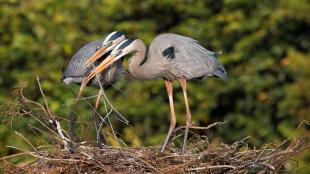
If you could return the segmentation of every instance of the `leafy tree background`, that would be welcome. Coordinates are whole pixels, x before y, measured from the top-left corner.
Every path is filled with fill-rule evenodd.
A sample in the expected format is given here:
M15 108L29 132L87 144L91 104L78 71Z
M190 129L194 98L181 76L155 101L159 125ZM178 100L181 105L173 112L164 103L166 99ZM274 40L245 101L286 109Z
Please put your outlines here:
M68 118L71 105L78 89L78 85L66 86L60 85L60 78L63 70L75 52L86 43L103 37L115 30L123 31L127 37L137 37L149 44L154 37L160 33L171 32L189 36L198 40L207 48L213 51L223 51L217 58L227 67L229 79L226 83L214 78L210 78L204 81L192 81L188 85L189 100L195 124L202 126L218 121L229 120L226 125L206 133L212 142L222 141L229 143L251 135L251 145L260 145L267 142L275 142L298 135L297 126L304 120L309 121L310 109L310 52L310 4L309 0L263 0L259 1L237 0L149 0L145 1L131 0L125 1L121 0L107 1L98 0L64 1L48 0L44 1L20 0L5 0L0 2L0 102L2 109L16 102L16 89L24 88L25 96L39 102L43 102L36 83L36 74L40 77L52 111L63 118ZM169 109L168 100L162 80L142 81L129 78L116 82L117 89L113 88L107 89L108 96L117 109L130 121L130 127L119 121L113 119L113 125L125 142L130 146L156 145L164 140L169 124ZM14 130L21 132L36 145L45 144L29 129L28 124L38 124L32 119L18 119L10 122L5 114L2 114L0 132L0 155L5 156L16 152L7 148L6 145L14 145L27 148L26 144L14 134ZM94 140L94 131L91 124L91 109L86 102L80 102L77 113L79 121L90 123L79 127L77 131L83 140ZM306 173L310 172L306 164L310 162L309 151L298 157L299 169L293 163L287 164L286 169L294 173ZM179 87L175 89L176 112L179 124L184 123L185 111L180 87L175 83ZM95 95L98 91L90 86L83 95L87 96ZM67 130L68 122L63 119L63 125ZM104 113L103 106L99 112ZM92 105L95 99L89 101Z

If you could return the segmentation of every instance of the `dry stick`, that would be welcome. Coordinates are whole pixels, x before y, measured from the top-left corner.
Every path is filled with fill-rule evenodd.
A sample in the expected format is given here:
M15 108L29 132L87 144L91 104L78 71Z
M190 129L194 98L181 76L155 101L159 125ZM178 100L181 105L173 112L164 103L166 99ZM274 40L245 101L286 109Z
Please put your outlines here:
M275 169L275 167L269 164L263 163L261 165L265 166L272 170L273 172Z
M40 81L38 75L37 76L37 81L40 91L45 103L45 107L48 113L52 120L53 121L55 122L57 131L58 131L58 133L62 139L63 140L63 144L65 148L65 150L69 150L68 141L68 139L63 135L63 131L61 127L59 122L55 119L49 108L47 100L41 86Z
M216 122L211 124L206 127L191 126L190 128L195 129L200 129L207 130L218 125L222 125L226 123L227 121L226 120L223 122Z
M50 117L54 120L54 118L49 108L48 103L46 99L45 94L44 94L42 89L41 86L40 81L38 75L37 76L37 81L39 88L39 89L44 100L45 106L48 113Z
M49 115L48 114L45 108L42 104L32 101L26 98L23 94L23 90L21 88L20 93L20 94L22 98L22 100L19 100L20 102L24 104L24 102L27 102L37 105L42 108L42 109L45 114L45 115ZM27 112L23 110L23 111L27 113Z
M99 116L102 121L100 123L98 128L96 128L96 137L97 143L100 137L101 130L103 125L103 123L107 123L105 122L105 118L103 118L103 120L100 114ZM108 113L106 102L105 104L105 100L103 100L104 107L106 114L106 116L104 117L108 117L112 111L112 110L109 112ZM107 143L108 146L108 141L105 135L103 133L103 137L105 138L105 142ZM100 91L101 91L100 95L102 96L103 91L104 93L103 88L101 88ZM100 81L101 80L97 79L100 85L101 87Z
M27 154L28 155L41 159L45 160L54 161L67 162L65 161L70 162L78 162L81 160L69 159L65 159L51 158L38 155L37 155L34 153L20 148L13 146L8 146L6 147L14 149L19 150ZM88 164L91 164L89 161Z
M18 167L16 164L11 163L5 160L2 161L6 164L8 164L9 166L12 166L17 169L17 168L20 168L20 167ZM3 169L5 169L5 168L1 168L2 170L1 170L2 173ZM5 170L4 171L5 171Z
M205 167L191 168L186 171L195 171L199 170L212 169L225 168L229 168L234 169L237 167L230 165L219 165L215 166L209 166Z
M84 98L80 98L84 100L89 107L93 110L95 110L95 108ZM98 116L99 115L100 118L102 118L101 114L96 110L95 112ZM71 88L74 93L77 94L77 92L72 89L74 88ZM105 125L110 126L108 124ZM94 96L99 96L97 95L96 95Z
M32 114L30 113L27 114L29 115L37 121L44 127L52 133L58 136L60 135L58 134L48 126L42 122L42 121ZM46 111L44 107L40 104L36 102L29 100L28 99L24 97L24 99L27 103L28 102L41 106L39 107L42 107L43 110L46 114ZM67 138L63 137L66 138L64 140L62 136L61 138L63 142Z
M39 122L40 124L52 133L58 136L58 134L51 129L45 124L40 120L32 114L29 114L32 118Z
M7 156L0 158L0 162L1 161L11 158L18 156L25 155L29 153L27 152L22 152L20 153L19 153Z
M38 131L36 129L35 130L31 124L27 124L27 127L28 125L31 130L33 134L35 134L36 137L40 137L43 135L39 135ZM49 138L53 138L52 137L48 135ZM47 135L47 134L46 133L46 135Z
M216 122L209 125L205 127L191 126L195 123L191 123L190 128L190 129L194 129L207 130L218 125L222 125L226 123L227 122L226 120L222 122ZM185 128L185 126L180 126L176 128L175 128L172 133L171 136L171 137L175 137L174 139L179 137L182 135L178 135L176 138L175 136L176 132L178 132L180 130ZM171 138L170 142L172 140Z
M63 135L64 130L62 129L59 122L58 121L54 121L56 122L56 126L59 134L63 140L63 141L65 148L69 147L68 146L68 143L66 142L71 141ZM69 149L67 149L65 149L67 150Z
M157 168L151 165L145 161L139 158L135 158L137 159L148 166L149 167L156 171L156 172L161 173L162 173L160 170L156 169Z
M36 127L29 124L28 125L33 131L33 132L37 131L48 136L51 140L52 139L57 142L58 138L57 140L57 137L53 137L53 136L47 133L39 128ZM60 139L59 141L61 141Z
M84 100L89 107L94 110L96 109L86 100ZM102 118L102 115L97 111L96 110L96 114L99 115L100 118ZM73 88L71 88L73 92L75 92L77 95L77 92L74 91ZM109 126L105 121L104 123L108 126ZM98 96L97 94L96 96ZM82 97L81 99L83 99ZM104 118L106 118L105 116Z
M15 130L15 134L16 134L29 144L33 150L37 152L36 148L31 144L29 140L26 139L23 135L16 131Z
M100 117L101 121L99 125L99 129L98 127L99 130L96 131L101 131L101 129L103 125L103 123L106 123L105 120L106 117L110 117L109 116L112 112L113 111L112 108L109 112L105 112L107 113L105 117L104 118ZM98 139L100 135L99 134L98 132L97 134L97 139ZM106 139L106 143L109 143L107 141Z
M95 79L96 77L96 79L99 83L100 88L104 97L104 98L110 106L115 112L119 114L119 116L125 120L125 122L126 120L128 125L128 121L117 111L109 101L106 95L105 94L103 86L99 78L100 78L99 75L96 75ZM119 144L118 139L114 131L114 129L111 123L109 116L106 116L106 118L107 118L112 131L112 133L118 145L120 146L120 142ZM94 64L92 64L92 65L94 69Z
M117 110L116 110L109 100L104 92L103 91L103 96L106 100L107 102L111 107L117 114L118 115L123 119L123 124L124 122L127 126L129 123L129 121Z
M103 120L105 120L108 116L107 114L105 117L100 116L102 115L100 113L96 111L96 114L98 114L102 120L103 117ZM110 106L111 106L113 110L117 112L119 114L120 114L112 105L110 102L108 102ZM84 100L93 110L94 108L87 100ZM110 127L109 123L108 125L105 121L104 122L106 125ZM103 96L105 96L104 99L108 99L107 98L103 93ZM128 121L124 118L127 123L125 124L128 124ZM103 89L102 84L100 87ZM114 137L116 140L118 139ZM99 83L101 83L100 80ZM75 92L74 89L73 91Z
M227 121L226 120L223 122L216 122L209 125L205 127L192 126L189 127L192 129L194 129L207 130L218 125L222 125L226 123ZM180 130L185 128L185 126L180 126L178 127L173 131L176 132ZM191 126L192 124L193 124L192 122Z
M297 127L298 130L299 128L300 130L301 126L306 125L307 126L308 125L309 127L310 123L306 120L303 120Z
M80 165L78 173L82 173L81 172L84 162L84 160L82 160Z
M103 86L99 78L100 78L100 76L98 73L95 78L96 78L96 79L99 83L100 89L102 90L104 99L105 99L110 106L123 120L126 125L128 125L129 121L119 112L114 107L110 102L107 97L104 91ZM92 64L93 69L95 68L94 64Z
M37 80L39 88L40 91L45 103L45 107L42 105L36 102L29 100L25 97L24 96L22 90L21 90L20 94L21 92L22 99L26 102L32 103L37 105L41 107L45 114L52 118L48 121L51 121L49 122L55 121L57 129L57 130L63 141L64 147L67 148L67 144L66 139L62 133L62 130L59 123L54 117L50 110L44 93L41 86L38 75L37 78ZM32 114L28 114L30 115L38 121L46 128L57 135L59 135L56 133L42 122L34 116Z
M95 78L98 82L101 90L102 90L102 94L104 97L104 98L108 103L113 110L118 114L120 114L118 115L122 117L121 118L125 120L126 124L128 124L128 121L122 116L123 115L119 113L113 106L109 101L105 94L103 86L100 80L100 76L102 75L98 74L97 74ZM93 65L92 63L92 68L95 69L94 63ZM107 109L105 105L105 107L107 113Z
M99 161L96 163L94 164L97 164L97 168L98 167L105 172L107 172L105 165L103 164Z
M91 95L93 96L83 97L79 97L81 98L77 100L87 100L98 97L98 95ZM102 94L101 95L102 97Z

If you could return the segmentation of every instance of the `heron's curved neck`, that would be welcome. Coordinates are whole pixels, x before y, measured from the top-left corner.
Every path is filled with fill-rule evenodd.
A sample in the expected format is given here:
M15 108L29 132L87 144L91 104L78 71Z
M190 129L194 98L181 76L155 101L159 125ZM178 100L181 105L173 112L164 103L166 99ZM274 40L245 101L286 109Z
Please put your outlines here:
M146 60L142 65L143 60L144 61L146 54L146 47L143 41L138 41L134 46L134 48L132 48L136 51L135 53L129 60L129 70L132 75L137 78L143 80L147 80L151 79L156 78L156 71L154 66Z

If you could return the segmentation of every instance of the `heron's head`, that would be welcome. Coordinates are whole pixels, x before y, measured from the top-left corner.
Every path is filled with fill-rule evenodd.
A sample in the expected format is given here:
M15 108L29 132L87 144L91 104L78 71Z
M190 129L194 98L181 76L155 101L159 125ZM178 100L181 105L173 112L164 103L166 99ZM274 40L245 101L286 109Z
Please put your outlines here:
M104 59L104 61L99 64L94 71L91 72L88 77L90 79L94 77L97 74L101 72L114 62L120 59L124 56L134 51L139 51L140 47L141 49L145 49L145 46L143 42L139 39L126 39L117 45L112 51L108 57Z
M102 56L108 52L112 50L121 42L125 40L125 36L124 33L117 31L113 31L115 32L110 33L104 40L102 44L101 48L100 48L87 60L83 66L84 68L88 67Z

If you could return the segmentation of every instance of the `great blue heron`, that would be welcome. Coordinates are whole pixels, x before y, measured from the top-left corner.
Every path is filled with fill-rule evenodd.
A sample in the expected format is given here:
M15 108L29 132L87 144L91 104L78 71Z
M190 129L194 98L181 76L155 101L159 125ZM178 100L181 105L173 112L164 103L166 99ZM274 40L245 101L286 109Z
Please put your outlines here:
M192 79L205 79L209 76L216 76L226 81L226 71L224 67L215 57L215 53L208 50L202 46L201 46L199 42L189 37L168 33L166 34L161 34L154 39L151 44L148 51L147 59L144 63L144 59L146 55L146 47L143 41L139 39L126 39L115 47L107 58L93 71L92 71L88 77L90 79L107 68L111 64L127 54L133 52L135 53L129 60L129 70L132 75L138 79L147 80L160 77L165 79L165 84L169 99L171 114L171 118L169 131L161 151L164 152L172 132L175 128L176 122L173 100L173 80L179 80L181 84L186 107L186 123L183 143L182 152L185 152L186 144L191 121L191 115L186 92L186 81Z
M71 59L63 74L61 80L63 84L69 84L74 83L81 84L76 100L71 110L70 115L70 138L73 143L74 141L74 134L75 116L75 112L77 104L82 92L86 85L90 85L100 87L98 95L94 109L93 117L93 121L96 131L100 131L96 116L97 114L97 110L103 90L102 87L108 86L121 76L122 72L122 60L119 60L112 65L108 68L100 73L99 79L94 79L88 80L87 76L91 71L95 67L99 64L101 60L105 59L110 51L118 44L124 40L125 40L125 35L121 32L115 31L110 34L103 40L97 40L89 43L82 47ZM97 143L101 141L98 135L97 139ZM95 56L96 60L92 60Z

